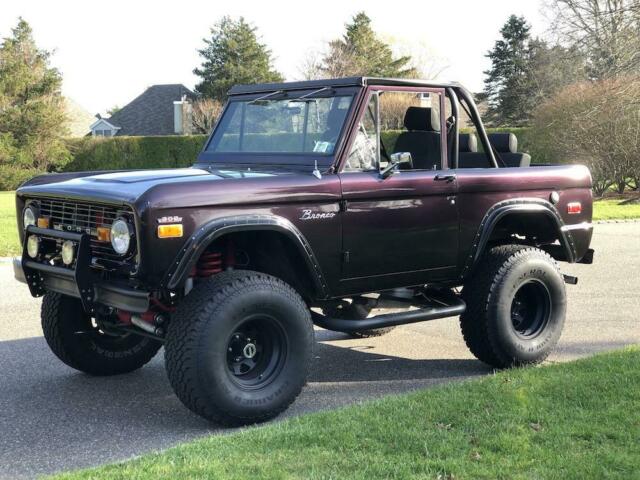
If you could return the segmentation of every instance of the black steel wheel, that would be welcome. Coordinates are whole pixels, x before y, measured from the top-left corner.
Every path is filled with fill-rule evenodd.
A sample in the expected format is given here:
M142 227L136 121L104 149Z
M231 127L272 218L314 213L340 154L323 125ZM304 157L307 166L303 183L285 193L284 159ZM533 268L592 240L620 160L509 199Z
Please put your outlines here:
M280 323L274 317L260 317L248 319L233 332L228 342L227 353L227 365L232 379L243 388L262 388L278 375L286 360L287 344L287 336Z
M518 335L524 338L533 338L541 333L548 323L551 312L551 299L549 291L543 283L537 280L529 280L520 286L514 296L511 306L511 319L513 328Z

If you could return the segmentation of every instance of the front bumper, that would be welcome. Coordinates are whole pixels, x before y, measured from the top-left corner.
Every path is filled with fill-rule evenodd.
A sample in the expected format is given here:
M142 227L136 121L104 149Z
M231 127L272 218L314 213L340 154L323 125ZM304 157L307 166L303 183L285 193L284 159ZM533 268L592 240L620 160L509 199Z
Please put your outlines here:
M77 256L74 268L62 267L36 261L30 258L26 253L26 240L22 258L13 259L14 276L17 280L28 285L31 293L35 297L43 296L47 291L60 293L80 299L86 312L94 312L96 305L102 305L136 313L146 312L149 308L150 293L143 291L117 285L97 279L90 267L91 256L89 250L90 238L86 235L38 228L30 226L25 234L38 234L73 241L78 244Z

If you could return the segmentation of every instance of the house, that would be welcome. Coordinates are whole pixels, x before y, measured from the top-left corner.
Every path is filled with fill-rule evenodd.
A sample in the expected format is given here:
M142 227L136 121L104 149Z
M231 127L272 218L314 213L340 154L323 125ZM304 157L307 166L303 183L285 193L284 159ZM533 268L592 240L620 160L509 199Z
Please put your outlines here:
M97 119L90 127L92 136L149 136L191 134L191 104L197 98L197 94L181 84L151 85L140 95L108 118L104 118L97 115Z

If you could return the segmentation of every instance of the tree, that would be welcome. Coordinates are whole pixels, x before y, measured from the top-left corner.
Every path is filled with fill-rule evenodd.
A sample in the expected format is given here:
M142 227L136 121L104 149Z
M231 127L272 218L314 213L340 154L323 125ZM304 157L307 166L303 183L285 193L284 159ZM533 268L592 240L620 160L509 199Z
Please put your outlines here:
M225 15L211 30L211 35L210 39L204 39L205 47L198 51L203 60L200 68L194 69L194 73L202 79L196 87L197 91L207 98L224 101L228 90L235 84L245 84L282 81L284 77L272 66L272 59L270 50L260 42L256 33L257 29L248 23L241 16L237 21Z
M396 77L400 78L413 77L417 75L416 69L411 66L411 59L408 55L395 58L389 45L380 39L371 26L371 19L362 11L353 17L351 23L346 25L346 31L343 37L329 42L328 51L323 58L320 70L324 76L331 77L354 76L358 75L367 76Z
M552 20L551 29L562 43L578 49L587 59L588 73L590 78L595 80L640 72L640 0L550 0L548 5Z
M66 131L66 120L63 98L60 91L62 79L58 70L49 66L50 53L37 48L29 24L20 17L17 25L12 31L12 36L4 39L0 47L0 168L3 177L12 175L17 179L24 180L26 175L33 174L37 171L50 171L69 160L69 153L62 138Z
M539 147L551 152L554 158L567 162L584 163L589 167L593 178L594 191L598 196L604 193L613 185L619 193L623 193L630 179L640 179L640 76L621 76L597 81L587 81L570 85L539 106L535 113L531 139Z
M200 99L193 103L192 110L192 120L194 133L206 134L210 134L222 110L222 103L216 100L205 98L204 99Z
M530 27L524 18L511 15L500 31L502 38L496 41L494 48L486 55L491 61L491 67L488 71L484 72L486 76L484 93L488 101L487 121L495 125L520 126L527 123L535 102L531 95L533 88L531 72Z
M585 58L576 47L565 47L559 44L551 45L546 41L537 38L531 40L529 44L529 55L531 82L532 89L530 94L534 100L535 105L545 101L551 96L568 85L587 79Z

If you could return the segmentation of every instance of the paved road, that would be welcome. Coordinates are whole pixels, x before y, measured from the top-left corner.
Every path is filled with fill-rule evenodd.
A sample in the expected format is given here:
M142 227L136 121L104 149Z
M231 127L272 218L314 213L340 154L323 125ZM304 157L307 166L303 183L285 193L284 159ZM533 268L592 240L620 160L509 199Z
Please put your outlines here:
M165 376L161 354L146 367L132 374L108 378L94 378L78 373L59 362L47 348L39 326L39 300L31 299L26 288L13 280L9 263L0 263L0 459L0 478L29 478L39 474L83 467L124 459L218 431L185 409L173 394ZM379 396L487 374L489 370L469 354L460 335L456 318L401 327L380 339L352 340L341 334L321 330L317 332L316 360L308 387L285 416L341 406ZM633 343L640 343L638 316L640 307L640 223L598 225L595 233L596 262L593 266L575 265L566 267L566 272L580 277L579 286L568 286L569 302L568 320L558 350L549 361L563 361Z

